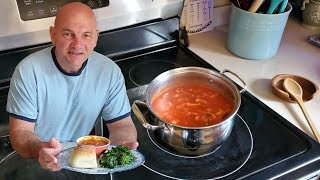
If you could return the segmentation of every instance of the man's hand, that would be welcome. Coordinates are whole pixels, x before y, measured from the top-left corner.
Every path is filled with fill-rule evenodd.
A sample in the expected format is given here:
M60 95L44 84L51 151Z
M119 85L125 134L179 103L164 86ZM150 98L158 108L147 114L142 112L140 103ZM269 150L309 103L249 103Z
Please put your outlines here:
M60 142L54 138L51 138L49 142L45 143L39 151L39 155L38 160L42 168L47 169L53 171L57 171L61 169L61 167L57 164L57 160L56 155L62 150L62 146Z

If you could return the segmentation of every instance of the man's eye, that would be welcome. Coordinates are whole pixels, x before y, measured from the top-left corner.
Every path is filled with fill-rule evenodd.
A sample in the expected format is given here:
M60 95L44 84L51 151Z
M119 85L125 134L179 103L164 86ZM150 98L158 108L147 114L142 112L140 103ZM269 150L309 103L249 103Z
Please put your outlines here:
M84 34L84 37L87 38L91 38L93 36L90 34Z
M67 37L71 37L72 35L72 33L64 33L64 36Z

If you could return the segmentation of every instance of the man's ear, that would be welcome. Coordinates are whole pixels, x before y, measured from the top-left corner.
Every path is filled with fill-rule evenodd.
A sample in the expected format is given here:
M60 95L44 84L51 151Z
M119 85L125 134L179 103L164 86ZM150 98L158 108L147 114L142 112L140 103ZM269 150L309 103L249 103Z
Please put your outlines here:
M96 35L95 46L93 47L96 47L99 35L99 30L96 30Z
M50 26L49 32L50 34L51 41L54 47L55 45L55 31L53 26Z
M99 30L96 30L97 36L98 38L99 34Z

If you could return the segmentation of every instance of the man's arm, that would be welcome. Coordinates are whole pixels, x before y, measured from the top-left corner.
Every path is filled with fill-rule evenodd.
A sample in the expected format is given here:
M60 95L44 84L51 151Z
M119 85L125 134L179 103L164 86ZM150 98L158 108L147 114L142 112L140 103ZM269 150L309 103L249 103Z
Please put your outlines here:
M15 150L20 155L25 158L38 159L41 166L45 169L56 171L62 169L57 164L57 158L55 157L62 149L61 143L54 138L51 138L49 142L43 143L39 137L35 133L34 135L34 130L35 124L31 122L24 121L10 116L9 119L10 130L9 132L10 142Z
M41 149L42 143L39 137L34 134L34 128L35 124L31 122L24 121L10 116L9 119L10 130L9 132L10 142L17 153L21 155L22 157L27 158L32 158L37 159L39 155L39 150Z
M112 144L117 145L125 145L129 147L131 149L135 149L138 147L137 136L137 132L132 120L130 116L127 117L121 120L119 120L113 123L107 124L109 132L109 139L110 139Z

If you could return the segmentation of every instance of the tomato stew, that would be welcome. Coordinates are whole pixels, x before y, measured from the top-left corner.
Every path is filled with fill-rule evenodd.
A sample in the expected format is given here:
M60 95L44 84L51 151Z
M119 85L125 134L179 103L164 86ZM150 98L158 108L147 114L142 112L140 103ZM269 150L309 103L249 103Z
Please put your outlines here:
M100 139L93 137L90 136L86 137L80 141L79 142L78 144L81 145L90 145L99 146L103 146L109 144L109 141L101 139Z
M164 92L155 98L152 102L152 107L159 117L163 119L167 122L175 125L187 127L202 127L209 126L220 123L225 118L231 113L234 107L234 103L230 100L226 98L220 93L216 90L205 87L194 85L189 85L187 86L181 86L169 89Z

